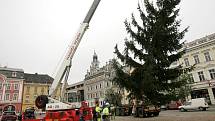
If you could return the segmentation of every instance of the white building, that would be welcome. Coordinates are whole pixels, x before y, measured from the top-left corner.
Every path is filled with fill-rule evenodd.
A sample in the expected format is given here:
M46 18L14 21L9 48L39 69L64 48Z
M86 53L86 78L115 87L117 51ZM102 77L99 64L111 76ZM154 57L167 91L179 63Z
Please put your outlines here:
M81 105L81 103L80 102L85 100L84 97L84 81L80 81L80 82L75 83L68 86L66 90L66 92L67 102L71 104L72 105L74 106L72 107L80 107Z
M105 94L106 90L111 88L113 86L111 82L110 81L110 77L112 76L112 72L113 70L111 61L110 61L104 66L100 68L99 65L98 57L94 51L93 60L91 64L90 69L85 76L84 82L85 98L89 103L90 106L94 106L95 104L95 99L98 99L100 101L100 105L103 105L104 97L105 99Z
M208 99L208 100L211 104L215 104L215 96L214 98L215 92L215 33L210 35L209 35L191 42L186 44L185 43L186 52L180 60L180 63L183 63L183 66L188 67L192 65L196 64L194 69L191 73L193 77L194 81L194 85L193 83L192 86L191 98L195 98L204 97Z

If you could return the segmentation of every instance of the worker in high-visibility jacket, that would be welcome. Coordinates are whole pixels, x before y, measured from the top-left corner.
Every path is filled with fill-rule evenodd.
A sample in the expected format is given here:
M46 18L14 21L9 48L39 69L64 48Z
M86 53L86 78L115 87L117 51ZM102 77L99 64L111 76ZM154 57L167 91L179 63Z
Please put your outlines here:
M102 117L103 121L109 121L110 119L109 118L109 113L110 115L109 111L110 113L109 108L110 104L108 103L106 103L104 108L102 112Z
M96 102L96 105L95 109L96 113L96 117L97 121L101 121L101 112L102 110L99 106L99 102Z

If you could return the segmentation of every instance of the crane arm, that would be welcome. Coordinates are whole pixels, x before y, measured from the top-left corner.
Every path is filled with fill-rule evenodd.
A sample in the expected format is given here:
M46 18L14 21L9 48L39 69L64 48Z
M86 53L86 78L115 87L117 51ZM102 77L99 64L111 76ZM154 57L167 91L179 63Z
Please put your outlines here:
M69 70L70 72L71 62L71 61L74 55L81 40L85 32L89 25L89 23L98 5L100 1L101 0L94 0L93 5L92 3L91 7L88 12L84 20L80 26L78 31L75 36L70 46L69 51L68 51L66 56L63 61L59 69L49 90L49 96L53 97L56 92L57 89L65 75ZM64 87L61 89L64 90ZM64 82L65 83L67 80L64 81ZM63 85L65 85L64 83Z

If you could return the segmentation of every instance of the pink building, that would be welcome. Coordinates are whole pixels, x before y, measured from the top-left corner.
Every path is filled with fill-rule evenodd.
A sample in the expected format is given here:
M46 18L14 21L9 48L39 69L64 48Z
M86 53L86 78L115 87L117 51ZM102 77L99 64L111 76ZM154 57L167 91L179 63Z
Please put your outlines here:
M4 107L10 104L10 105L14 105L16 108L16 112L21 112L22 104L22 97L23 89L24 75L24 71L21 69L7 68L3 67L5 68L0 67L0 116Z

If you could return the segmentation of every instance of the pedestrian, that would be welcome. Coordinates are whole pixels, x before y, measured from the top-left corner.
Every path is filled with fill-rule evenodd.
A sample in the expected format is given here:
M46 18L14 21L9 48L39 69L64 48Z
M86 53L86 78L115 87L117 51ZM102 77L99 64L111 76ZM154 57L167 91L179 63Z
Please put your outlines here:
M96 121L101 121L101 112L102 110L99 106L99 101L96 101L95 113L96 111L95 118L93 118L98 120Z
M110 104L108 103L106 103L102 113L103 114L102 117L103 121L110 121L109 117L110 113L109 112L109 108Z
M110 114L111 120L115 119L115 106L111 106L110 109L111 114L110 112Z

